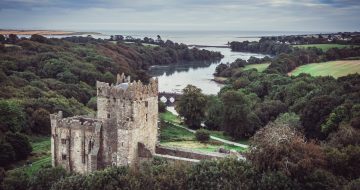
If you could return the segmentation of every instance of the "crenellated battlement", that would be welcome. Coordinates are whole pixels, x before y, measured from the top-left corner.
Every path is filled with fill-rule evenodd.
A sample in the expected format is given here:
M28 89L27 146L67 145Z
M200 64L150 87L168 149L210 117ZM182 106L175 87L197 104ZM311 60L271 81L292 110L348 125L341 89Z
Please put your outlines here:
M85 116L77 116L65 118L62 117L62 112L57 113L59 114L51 114L51 120L55 122L57 122L57 127L69 128L76 129L82 128L86 129L90 129L97 126L102 124L103 123L99 120L94 118L90 118Z
M139 100L144 99L149 97L153 97L157 96L158 92L158 80L156 79L150 79L150 83L146 85L139 81L130 82L130 77L125 77L124 74L117 76L117 80L116 84L111 84L97 81L96 85L97 89L97 97L113 98L133 100Z

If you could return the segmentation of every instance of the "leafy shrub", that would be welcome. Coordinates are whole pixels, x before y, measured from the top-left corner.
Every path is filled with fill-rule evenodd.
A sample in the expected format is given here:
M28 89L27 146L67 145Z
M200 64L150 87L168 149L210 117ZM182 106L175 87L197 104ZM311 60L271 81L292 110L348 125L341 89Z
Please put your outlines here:
M50 121L50 116L49 118L50 113L46 110L42 108L40 108L33 112L31 119L31 131L37 134L49 135L51 130Z
M234 159L220 159L222 160L203 161L198 164L194 165L190 170L188 174L187 185L188 185L187 189L245 189L250 189L254 185L253 180L255 175L254 171L249 163L241 161Z
M0 145L0 166L4 167L11 163L15 160L15 152L13 148L9 143L5 143L1 142Z
M56 182L68 176L69 175L65 170L65 169L58 167L54 167L56 168L44 168L38 171L35 175L31 177L29 182L30 190L49 190L55 182Z
M158 103L158 110L161 114L162 113L166 112L166 104L164 102L160 101Z
M23 127L25 123L25 115L23 111L23 109L19 102L15 100L0 100L0 129L5 132L8 131L16 132L21 130Z
M204 129L198 129L195 134L196 139L201 142L205 142L209 140L210 139L210 135L209 131L208 131Z
M16 133L8 132L7 134L6 132L5 138L6 142L8 142L13 148L15 152L15 156L16 160L19 160L26 159L29 154L31 153L32 149L31 144L30 144L28 139L27 136L24 135L20 133Z
M15 169L17 170L12 170L6 173L6 177L4 178L3 185L3 189L8 190L27 190L28 188L29 177L24 171L20 169Z

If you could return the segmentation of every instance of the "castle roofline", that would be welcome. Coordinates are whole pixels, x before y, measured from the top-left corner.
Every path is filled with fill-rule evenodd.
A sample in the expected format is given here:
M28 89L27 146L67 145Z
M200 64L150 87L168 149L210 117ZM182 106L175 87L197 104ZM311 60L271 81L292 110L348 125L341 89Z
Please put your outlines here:
M108 97L118 98L131 99L131 100L147 98L148 97L154 97L158 95L158 81L157 77L156 79L151 78L149 84L143 84L140 80L136 81L130 82L130 77L127 77L123 74L117 76L117 81L115 84L111 84L103 82L98 81L96 82L97 90L97 96L99 97L103 97L110 98Z

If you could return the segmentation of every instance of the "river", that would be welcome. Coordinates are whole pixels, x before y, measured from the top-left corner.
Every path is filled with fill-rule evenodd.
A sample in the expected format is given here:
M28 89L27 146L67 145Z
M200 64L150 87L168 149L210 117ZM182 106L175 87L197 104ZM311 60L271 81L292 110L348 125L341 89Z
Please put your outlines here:
M186 87L189 84L193 85L201 89L204 94L217 94L220 90L223 85L213 81L213 74L217 65L221 63L230 63L234 61L238 58L246 60L252 56L260 58L264 57L266 55L260 54L240 52L232 52L230 48L218 48L213 47L209 48L202 48L211 51L219 51L225 56L220 61L216 62L196 62L180 63L175 65L163 66L154 66L150 68L150 74L153 76L158 78L159 82L159 92L176 92L181 93L182 89Z

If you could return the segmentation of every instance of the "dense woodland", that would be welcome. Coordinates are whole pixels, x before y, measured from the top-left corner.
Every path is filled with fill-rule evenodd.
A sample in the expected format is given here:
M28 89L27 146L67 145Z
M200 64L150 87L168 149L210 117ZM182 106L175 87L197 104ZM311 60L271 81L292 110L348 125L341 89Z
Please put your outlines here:
M20 170L0 173L3 189L179 189L330 189L354 190L360 188L360 108L360 74L354 74L336 79L332 77L313 77L304 73L294 78L286 75L290 68L313 62L359 56L359 49L332 49L326 52L316 49L300 50L287 45L281 46L269 42L266 49L261 42L249 50L248 44L244 46L250 51L275 55L273 58L238 60L231 64L221 64L215 72L219 76L229 77L229 83L215 96L206 96L196 87L190 85L183 90L183 95L177 103L176 109L184 119L185 124L194 129L199 129L204 122L206 130L223 130L235 140L249 138L251 143L249 151L245 154L246 160L230 159L206 161L191 165L170 164L163 160L157 159L138 168L114 167L87 175L80 175L68 173L61 168L45 168L31 176ZM122 71L146 82L144 75L148 66L156 63L167 64L174 58L168 51L176 51L178 60L189 59L185 52L191 52L193 59L212 59L220 56L206 51L181 49L182 45L150 47L137 44L129 45L121 43L114 44L100 40L81 38L74 38L63 40L50 40L36 36L29 40L16 40L14 46L2 48L1 63L0 118L2 137L0 163L7 159L20 159L32 148L27 146L25 134L49 134L48 114L61 109L68 115L93 113L95 102L94 80L112 81L116 73ZM249 63L271 62L269 68L261 73L254 70L244 70L240 68ZM20 143L12 139L24 139ZM16 149L15 146L27 148Z
M71 37L63 39L49 39L39 35L34 35L29 39L20 39L15 35L11 35L7 38L0 36L0 167L11 168L11 163L25 159L32 150L26 135L50 135L50 129L49 114L62 110L65 116L82 115L94 115L96 107L96 93L95 84L97 80L114 83L116 74L123 73L130 75L132 79L147 82L150 77L146 72L150 65L174 64L184 61L207 61L218 60L223 56L219 53L196 49L189 49L186 45L174 43L156 47L144 46L140 44L125 44L121 42L114 43L106 40L94 39L90 37Z
M338 44L355 45L359 45L360 43L360 33L358 32L341 32L337 33L325 34L301 35L289 35L277 36L261 37L260 42L269 40L283 43L294 44L326 44L333 43Z
M302 74L296 77L290 77L285 74L297 66L321 60L334 60L342 58L351 58L359 56L359 48L331 49L325 52L315 48L306 50L291 48L290 53L281 53L271 59L269 68L263 72L259 72L255 69L247 70L241 69L249 62L244 60L237 60L230 64L220 64L215 71L215 75L228 77L228 85L221 89L217 96L205 96L200 89L190 85L183 91L184 95L177 103L177 110L185 119L185 123L194 129L200 128L203 121L207 130L222 130L235 139L251 139L251 150L246 154L248 163L252 169L240 172L245 175L256 175L255 179L247 177L249 184L245 185L241 183L231 188L250 189L359 189L360 172L356 172L360 166L360 74L353 74L336 79L332 77L314 77L307 74ZM209 177L222 170L213 169L216 171L208 172ZM255 62L262 62L260 58ZM192 113L188 110L197 110ZM313 52L313 57L308 58ZM307 58L312 61L306 62ZM234 172L231 168L229 173Z

